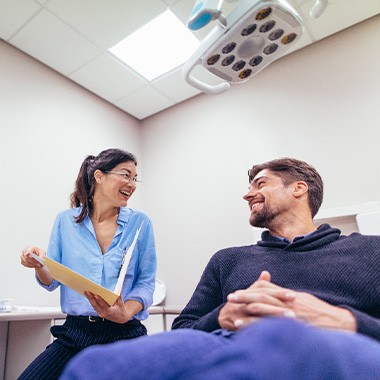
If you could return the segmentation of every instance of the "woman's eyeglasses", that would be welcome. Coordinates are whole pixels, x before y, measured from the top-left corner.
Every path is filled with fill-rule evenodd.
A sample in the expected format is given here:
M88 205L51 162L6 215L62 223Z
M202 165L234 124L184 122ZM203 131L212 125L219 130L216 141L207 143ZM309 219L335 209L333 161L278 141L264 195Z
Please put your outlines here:
M104 173L117 175L124 181L128 183L132 183L136 185L138 184L136 183L141 183L141 179L140 181L137 177L133 177L133 178L127 173L123 172L105 171Z

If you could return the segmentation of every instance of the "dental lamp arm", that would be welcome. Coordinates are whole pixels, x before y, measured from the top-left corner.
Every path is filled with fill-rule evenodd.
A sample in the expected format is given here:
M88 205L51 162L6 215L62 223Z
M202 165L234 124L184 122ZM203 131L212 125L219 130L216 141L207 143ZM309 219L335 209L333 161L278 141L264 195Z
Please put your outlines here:
M197 30L202 28L212 21L220 17L221 15L221 7L224 0L197 0L192 10L188 24L189 29L193 30Z

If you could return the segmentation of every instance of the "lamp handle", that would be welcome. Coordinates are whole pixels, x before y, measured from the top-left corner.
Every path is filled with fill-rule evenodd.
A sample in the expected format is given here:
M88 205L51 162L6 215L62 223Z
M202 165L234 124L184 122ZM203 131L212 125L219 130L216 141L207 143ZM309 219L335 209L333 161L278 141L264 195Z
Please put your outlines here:
M192 76L191 73L196 66L201 64L202 57L206 55L207 51L218 39L222 33L223 27L221 24L218 24L206 37L200 44L198 48L190 57L185 63L182 67L182 75L186 82L192 86L206 93L211 94L218 94L223 92L230 88L230 84L226 82L219 83L215 85L208 84Z

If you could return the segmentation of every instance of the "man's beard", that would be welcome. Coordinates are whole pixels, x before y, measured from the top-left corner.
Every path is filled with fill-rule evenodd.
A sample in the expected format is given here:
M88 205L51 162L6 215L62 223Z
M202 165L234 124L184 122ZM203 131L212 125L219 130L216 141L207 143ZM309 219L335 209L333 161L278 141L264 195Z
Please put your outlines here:
M254 227L265 228L269 228L270 223L273 221L276 216L277 213L272 210L264 204L262 209L252 214L251 215L249 220L251 225Z

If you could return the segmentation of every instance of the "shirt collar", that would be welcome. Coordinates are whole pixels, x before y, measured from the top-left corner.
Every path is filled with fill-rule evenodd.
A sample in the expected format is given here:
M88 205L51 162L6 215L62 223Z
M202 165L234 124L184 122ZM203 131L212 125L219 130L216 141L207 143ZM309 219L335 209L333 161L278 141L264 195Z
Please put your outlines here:
M288 244L289 244L293 243L288 239L283 237L271 235L274 238L284 242ZM295 237L293 241L294 242L301 240L306 237L312 234L314 231L307 234Z
M121 207L119 213L118 222L120 225L120 222L125 223L127 223L132 213L132 209L127 207Z

